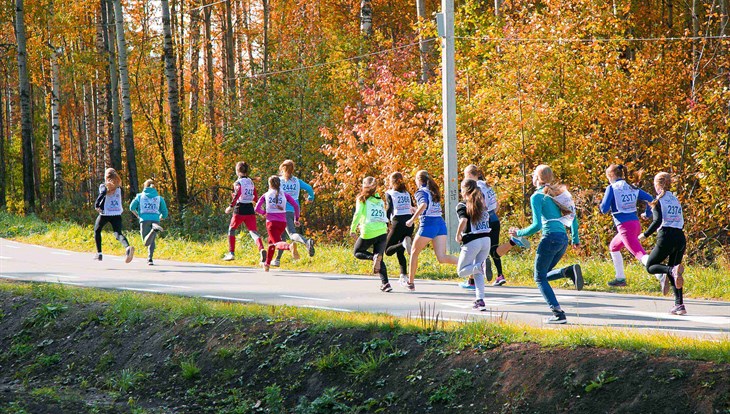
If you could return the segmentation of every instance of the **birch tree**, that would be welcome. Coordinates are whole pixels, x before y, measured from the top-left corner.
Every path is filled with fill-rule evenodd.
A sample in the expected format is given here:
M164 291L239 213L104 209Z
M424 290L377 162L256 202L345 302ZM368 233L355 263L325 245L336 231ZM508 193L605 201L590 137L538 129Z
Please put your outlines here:
M24 5L23 0L16 0L16 24L15 29L16 33L18 62L19 84L19 93L21 116L22 153L23 163L23 182L24 204L26 214L35 212L35 185L34 172L35 168L33 150L33 129L31 107L31 95L27 64L26 33L24 14Z

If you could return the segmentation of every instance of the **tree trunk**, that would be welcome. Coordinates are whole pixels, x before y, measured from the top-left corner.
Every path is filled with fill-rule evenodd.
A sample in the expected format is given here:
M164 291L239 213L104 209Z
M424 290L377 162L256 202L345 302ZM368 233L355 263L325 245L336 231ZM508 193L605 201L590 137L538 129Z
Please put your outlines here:
M264 73L263 82L264 90L266 87L267 82L268 64L268 42L270 13L269 6L269 0L263 0L263 20L264 18L263 27L264 36L263 43L263 53L262 72Z
M224 2L225 8L225 34L224 38L225 50L226 72L227 96L228 109L235 107L236 97L236 79L234 54L235 46L234 42L231 0Z
M54 200L59 201L63 196L62 158L61 157L62 151L60 137L60 95L58 58L62 52L62 48L54 48L51 58L51 76L52 80L51 101L51 115L53 174L53 192Z
M371 0L361 0L360 7L360 26L361 34L367 38L371 37L372 31L372 5Z
M215 142L216 132L214 93L214 74L213 61L211 17L211 7L206 7L204 10L204 18L206 59L206 96L208 111L208 120L210 133L214 143Z
M0 92L0 208L6 207L6 185L7 181L5 148L5 129L4 122L5 110L3 101L4 93L4 87L0 87Z
M199 89L199 70L200 48L200 27L199 23L200 17L200 11L197 4L193 4L193 9L191 12L191 39L190 43L191 47L190 91L190 114L192 130L193 133L197 131L198 123Z
M499 18L500 14L500 9L502 1L500 0L494 0L494 13L495 17Z
M250 1L247 0L246 7L246 13L244 21L245 32L246 38L246 43L247 51L249 62L249 75L253 76L255 72L255 64L253 54L253 47L250 34Z
M425 42L421 34L421 25L428 20L425 4L425 0L416 0L417 10L417 14L419 25L419 46L421 69L421 83L427 83L432 75L432 70L428 59L431 54L431 42Z
M104 25L107 29L104 34L105 47L108 59L109 82L106 85L106 97L107 119L109 143L109 156L112 168L120 171L122 167L121 132L121 119L119 107L119 84L117 67L116 62L116 47L113 40L116 36L114 24L109 23L115 20L112 0L101 0L102 4L102 20ZM107 166L102 166L102 174L99 178L103 178L103 169Z
M186 205L188 196L187 190L184 152L180 119L180 113L178 89L178 81L176 69L176 60L173 47L168 0L161 0L164 40L165 71L167 80L168 102L170 114L170 120L176 180L177 184L177 197L181 209Z
M114 5L114 11L115 17L119 67L122 93L123 116L124 128L124 137L130 190L127 195L130 199L138 193L138 181L133 130L128 69L126 44L124 32L124 24L123 13L121 5L121 0L112 0Z
M31 108L31 93L28 75L27 65L26 34L24 18L24 13L23 0L16 0L16 32L19 76L19 94L21 110L21 129L22 141L24 205L26 214L35 212L35 191L34 168L33 143L33 130Z
M244 75L246 72L244 68L244 61L243 50L244 40L243 31L241 28L242 24L245 20L245 17L241 3L241 0L235 0L236 20L236 26L238 29L236 33L236 58L238 69L238 81L239 98L237 102L238 107L243 107L243 101L242 101L245 84L245 79Z

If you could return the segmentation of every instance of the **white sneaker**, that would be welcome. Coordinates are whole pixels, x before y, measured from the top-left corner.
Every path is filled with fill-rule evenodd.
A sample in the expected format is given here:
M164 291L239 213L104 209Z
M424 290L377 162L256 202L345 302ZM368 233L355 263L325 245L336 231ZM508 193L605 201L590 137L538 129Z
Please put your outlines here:
M410 236L406 236L402 242L402 245L408 254L410 254L412 246L412 239Z
M408 275L404 274L401 274L399 278L399 284L403 287L408 287L408 282L409 280Z
M98 253L94 255L93 260L98 261L102 261L103 258L102 253Z
M275 258L271 261L270 266L273 267L279 267L280 265L280 260L276 258Z
M235 257L233 253L229 252L224 256L222 260L225 261L230 261L234 260Z
M125 263L129 263L133 260L134 252L134 247L132 246L128 246L126 249L126 254Z
M156 223L152 223L152 231L158 232L162 232L164 230L160 225Z
M661 290L662 294L666 296L668 294L669 290L670 284L667 278L667 274L661 274L660 281Z

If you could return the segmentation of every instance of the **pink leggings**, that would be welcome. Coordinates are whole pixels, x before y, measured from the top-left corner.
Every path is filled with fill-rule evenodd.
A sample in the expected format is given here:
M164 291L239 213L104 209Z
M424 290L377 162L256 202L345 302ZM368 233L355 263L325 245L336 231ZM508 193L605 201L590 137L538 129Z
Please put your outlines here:
M633 220L617 225L618 234L614 237L609 246L611 252L618 252L625 246L631 254L639 260L646 255L646 252L638 239L638 237L641 232L641 226L639 220Z

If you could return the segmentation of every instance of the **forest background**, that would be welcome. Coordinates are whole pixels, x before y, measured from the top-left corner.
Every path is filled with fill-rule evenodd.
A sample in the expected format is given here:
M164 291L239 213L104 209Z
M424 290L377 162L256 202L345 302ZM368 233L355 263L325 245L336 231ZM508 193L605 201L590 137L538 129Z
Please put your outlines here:
M304 209L307 231L338 237L346 231L361 178L369 174L383 179L397 169L410 178L421 168L442 180L440 49L433 16L441 6L433 0L317 0L0 0L0 206L10 212L91 223L96 214L91 207L106 166L120 170L127 199L135 195L144 179L153 178L173 209L172 223L190 237L219 237L226 229L225 205L229 202L235 162L245 159L252 167L260 193L283 159L295 160L299 177L313 184L318 200ZM691 258L707 264L728 253L730 222L730 73L729 0L593 0L493 1L457 0L456 5L457 130L459 167L477 163L498 192L502 218L512 225L529 222L530 173L537 164L549 163L577 198L586 253L603 253L613 233L611 217L599 215L597 206L607 182L603 171L612 162L626 165L631 174L629 181L652 193L652 176L664 170L675 175L675 190L684 207Z

